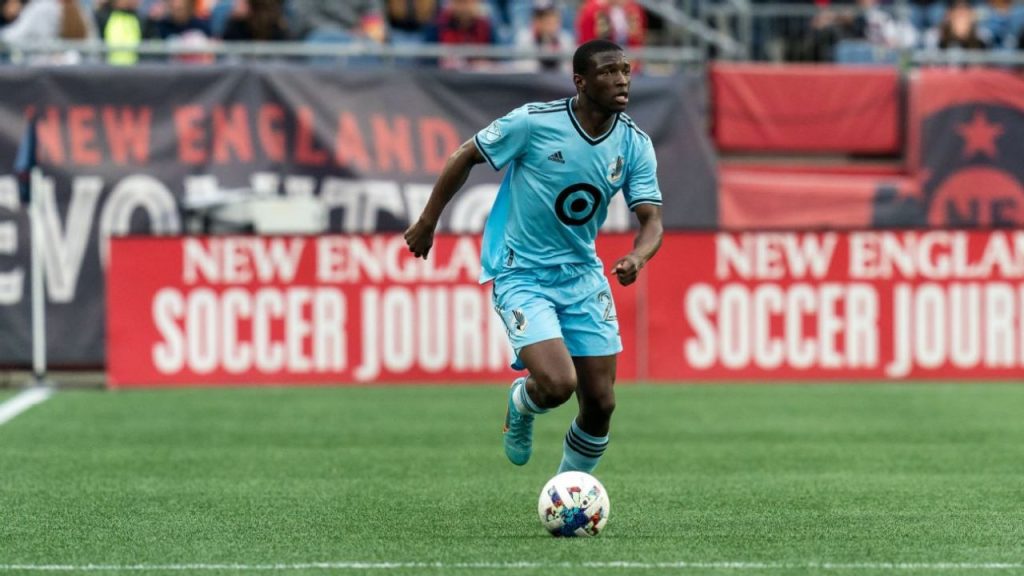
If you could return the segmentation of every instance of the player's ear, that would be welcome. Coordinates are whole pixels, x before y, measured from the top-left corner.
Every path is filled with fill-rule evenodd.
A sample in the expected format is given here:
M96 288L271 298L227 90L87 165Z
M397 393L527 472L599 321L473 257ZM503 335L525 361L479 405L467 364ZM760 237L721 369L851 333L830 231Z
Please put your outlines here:
M575 73L573 75L573 81L575 86L578 90L582 90L585 84L585 80L581 74Z

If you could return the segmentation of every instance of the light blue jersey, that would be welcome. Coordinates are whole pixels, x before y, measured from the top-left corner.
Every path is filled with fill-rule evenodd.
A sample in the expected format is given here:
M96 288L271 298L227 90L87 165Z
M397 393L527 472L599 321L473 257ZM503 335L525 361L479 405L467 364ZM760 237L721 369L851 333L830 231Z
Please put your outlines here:
M661 204L662 200L656 177L656 158L650 138L624 113L617 114L609 131L594 139L582 129L572 109L573 97L551 102L526 104L494 122L475 135L476 146L495 170L509 166L484 229L481 282L492 280L500 270L568 265L600 265L595 246L595 238L606 217L610 199L621 189L630 209L640 204Z

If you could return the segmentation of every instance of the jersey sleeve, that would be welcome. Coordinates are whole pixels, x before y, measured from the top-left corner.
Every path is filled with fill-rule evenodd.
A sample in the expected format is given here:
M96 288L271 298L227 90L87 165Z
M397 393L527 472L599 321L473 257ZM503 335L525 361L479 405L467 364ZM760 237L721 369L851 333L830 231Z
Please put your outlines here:
M476 145L491 166L496 170L500 170L512 160L526 151L529 134L529 118L526 106L516 109L505 116L496 120L475 135L474 140Z
M634 159L623 189L623 193L628 206L631 210L641 203L662 205L662 197L657 178L657 161L652 143L649 138L643 138L634 148Z

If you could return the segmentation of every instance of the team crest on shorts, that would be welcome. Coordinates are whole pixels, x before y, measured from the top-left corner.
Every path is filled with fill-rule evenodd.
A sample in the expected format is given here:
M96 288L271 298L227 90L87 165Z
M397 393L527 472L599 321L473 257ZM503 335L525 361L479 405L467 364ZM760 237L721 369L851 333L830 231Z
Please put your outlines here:
M616 183L622 176L624 165L624 160L621 155L616 158L616 160L608 165L609 170L608 179L610 183Z
M525 331L527 327L528 323L527 319L524 312L520 309L516 309L512 311L515 322L514 326L516 333L521 333Z

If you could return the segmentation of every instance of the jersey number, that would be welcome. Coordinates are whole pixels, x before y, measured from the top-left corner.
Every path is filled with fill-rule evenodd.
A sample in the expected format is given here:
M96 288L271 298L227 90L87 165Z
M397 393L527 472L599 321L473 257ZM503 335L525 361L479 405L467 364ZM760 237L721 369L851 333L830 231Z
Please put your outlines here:
M597 297L599 301L605 306L603 314L603 321L617 321L617 316L615 312L613 298L609 292L600 292Z

